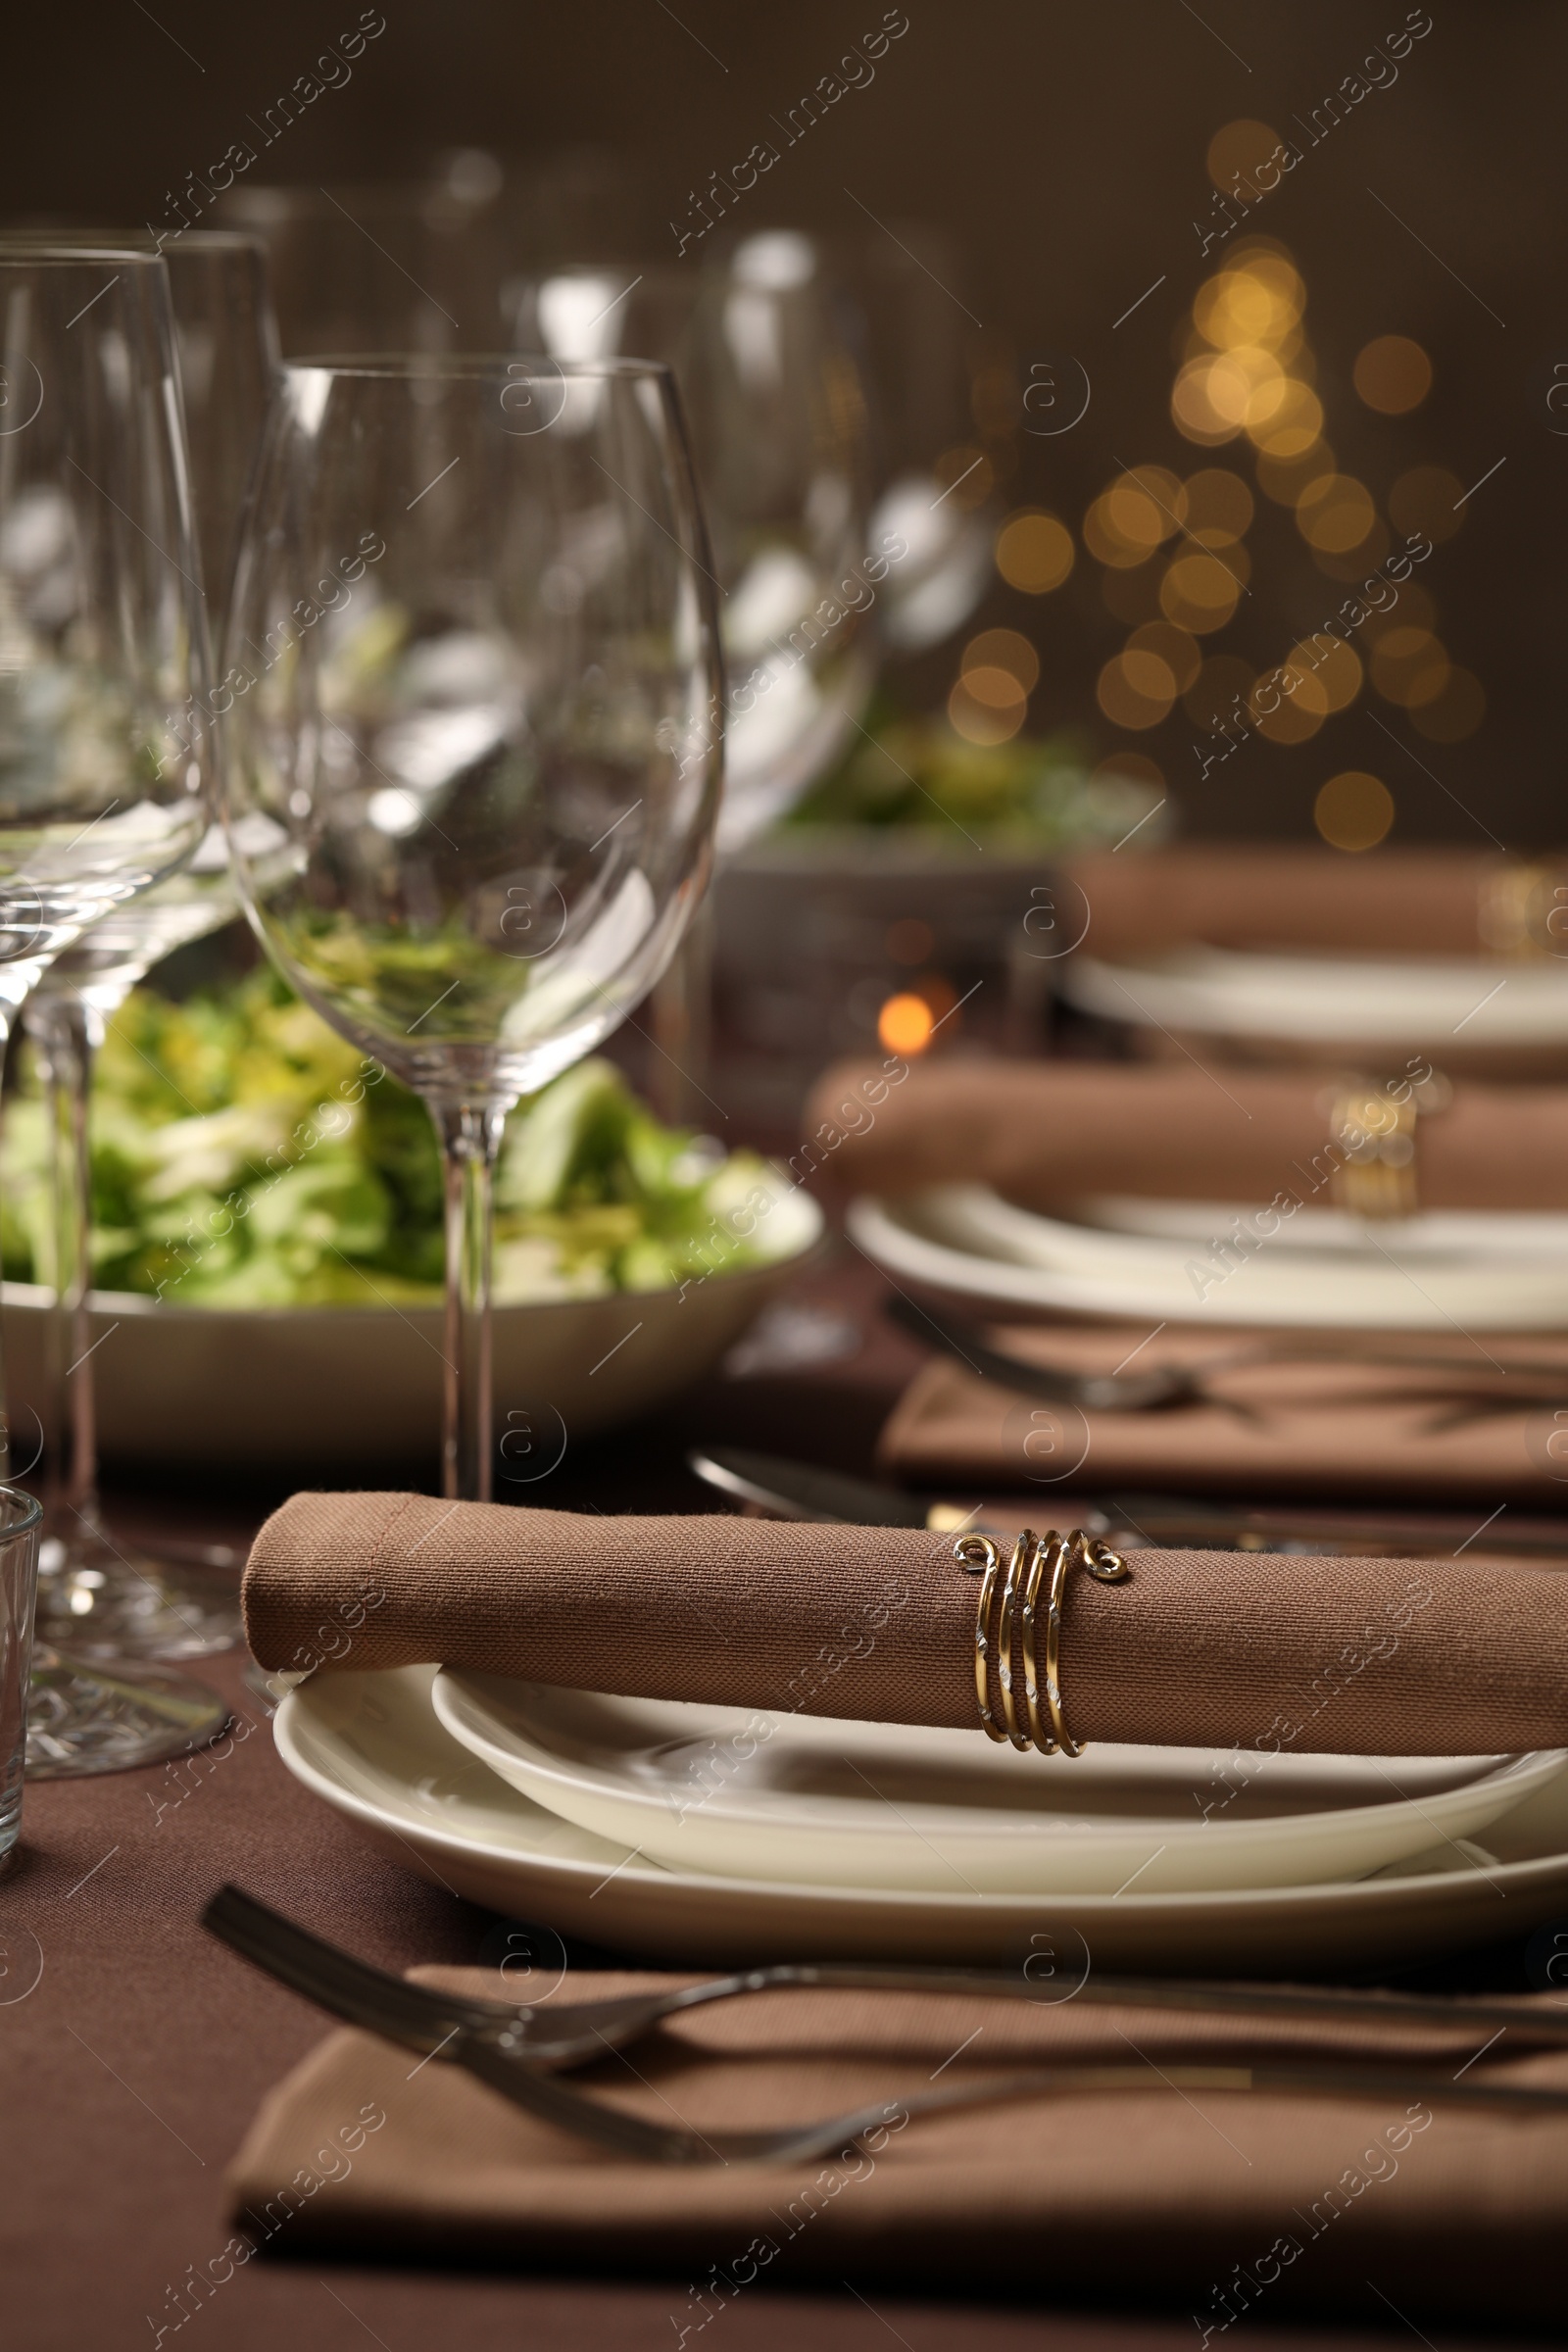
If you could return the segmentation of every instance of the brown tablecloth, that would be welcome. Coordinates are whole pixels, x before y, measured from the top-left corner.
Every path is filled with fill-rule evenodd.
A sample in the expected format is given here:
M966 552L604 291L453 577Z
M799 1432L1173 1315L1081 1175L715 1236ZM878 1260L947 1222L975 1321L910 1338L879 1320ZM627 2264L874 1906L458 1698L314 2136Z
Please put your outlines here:
M231 2234L222 2175L263 2096L322 2037L323 2019L303 2001L258 1978L194 1925L203 1900L227 1877L384 1966L477 1963L492 1919L383 1860L284 1773L233 1659L205 1671L239 1706L238 1737L198 1763L29 1789L22 1859L0 1882L5 1976L0 1982L0 2264L7 2352L154 2345L167 2317L164 2352L338 2352L378 2342L388 2351L670 2352L690 2315L666 2282L588 2277L567 2262L527 2278L260 2261L245 2265L177 2331L171 2291L220 2255ZM672 1472L687 1442L746 1444L867 1470L875 1430L919 1360L918 1349L876 1329L873 1279L843 1267L816 1287L857 1309L870 1334L861 1355L811 1374L715 1385L656 1431L623 1433L567 1460L559 1500L567 1507L694 1508L697 1491ZM1067 2315L1046 2286L1031 2300L989 2301L982 2277L938 2303L883 2283L745 2294L701 2340L705 2352L883 2352L901 2340L908 2352L1188 2352L1198 2339L1187 2310L1117 2319L1133 2300L1120 2266L1108 2268L1098 2313ZM1348 2343L1409 2344L1410 2332L1365 2286L1349 2286L1333 2322L1290 2334L1290 2352L1345 2352ZM237 1501L215 1485L210 1506L186 1510L187 1530L243 1539L281 1492ZM1487 2338L1498 2343L1513 2324L1504 2278ZM142 1506L140 1535L177 1512L156 1498ZM1524 1989L1517 1950L1491 1981ZM1223 2341L1261 2341L1262 2328L1241 2322ZM1463 1963L1448 1974L1455 1987L1484 1981Z

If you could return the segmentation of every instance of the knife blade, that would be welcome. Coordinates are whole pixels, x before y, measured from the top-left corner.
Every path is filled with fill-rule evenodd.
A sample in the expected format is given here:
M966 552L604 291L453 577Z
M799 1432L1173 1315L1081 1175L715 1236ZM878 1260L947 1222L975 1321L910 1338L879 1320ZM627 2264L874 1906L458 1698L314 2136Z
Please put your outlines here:
M1508 1529L1478 1527L1468 1514L1315 1509L1145 1494L1013 1497L977 1505L923 1497L882 1484L765 1453L710 1447L691 1450L687 1464L707 1485L750 1508L789 1520L953 1531L969 1526L983 1532L1012 1534L1027 1521L1039 1525L1066 1516L1090 1533L1155 1548L1263 1551L1280 1554L1526 1558L1568 1567L1568 1523L1522 1517Z
M890 1487L764 1453L725 1448L696 1448L687 1453L688 1466L703 1482L743 1504L791 1520L922 1529L928 1525L928 1503Z

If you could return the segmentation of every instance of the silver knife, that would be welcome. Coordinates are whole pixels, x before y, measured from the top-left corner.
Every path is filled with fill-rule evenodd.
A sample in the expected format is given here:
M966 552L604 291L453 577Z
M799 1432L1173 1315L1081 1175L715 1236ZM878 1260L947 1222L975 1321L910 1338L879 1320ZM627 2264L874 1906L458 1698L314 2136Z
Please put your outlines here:
M1039 1524L1066 1512L1090 1533L1152 1548L1226 1549L1317 1555L1524 1557L1568 1567L1568 1521L1519 1516L1505 1529L1494 1522L1481 1530L1470 1514L1311 1509L1143 1494L1093 1496L1006 1497L990 1505L922 1497L884 1484L760 1452L708 1446L690 1451L687 1464L706 1484L751 1511L788 1520L954 1531L963 1528L1012 1535L1027 1521Z

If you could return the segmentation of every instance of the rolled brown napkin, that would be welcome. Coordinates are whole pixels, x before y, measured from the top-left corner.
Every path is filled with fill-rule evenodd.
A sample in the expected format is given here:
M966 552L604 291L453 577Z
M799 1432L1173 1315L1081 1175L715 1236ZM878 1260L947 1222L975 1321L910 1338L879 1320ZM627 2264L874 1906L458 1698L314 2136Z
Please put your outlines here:
M774 1524L720 1516L611 1518L388 1494L298 1494L260 1531L243 1580L249 1645L265 1669L368 1669L428 1661L621 1694L948 1727L977 1726L973 1645L978 1580L956 1564L952 1536L840 1525ZM1294 1745L1325 1753L1506 1753L1568 1743L1568 1577L1463 1563L1131 1551L1129 1581L1105 1586L1083 1574L1068 1578L1063 1630L1062 1697L1078 1739L1172 1744L1251 1744L1294 1723ZM1071 1504L1046 1495L1040 1525Z
M1272 947L1463 956L1492 953L1504 945L1515 894L1534 870L1492 854L1437 848L1348 856L1306 844L1255 845L1193 844L1132 857L1105 852L1086 854L1068 861L1064 870L1088 903L1087 953L1116 962L1152 957L1192 942L1231 948Z
M850 2147L802 2167L635 2165L549 2127L462 2073L356 2032L333 2033L266 2099L226 2176L241 2242L225 2250L406 2260L413 2255L667 2277L673 2345L699 2334L752 2285L850 2277L985 2292L1002 2284L1053 2302L1086 2293L1177 2304L1204 2344L1245 2315L1361 2308L1369 2276L1405 2318L1560 2317L1562 2237L1568 2222L1568 2120L1507 2117L1425 2098L1399 2077L1488 2078L1543 2088L1568 2085L1568 2055L1516 2053L1511 2032L1476 2064L1480 2034L1440 2024L1290 2021L939 1994L773 1990L671 2019L633 2052L572 2078L588 2095L703 2132L778 2127L876 2104L893 2112ZM1148 2087L902 2116L899 2101L927 2087L1039 2065L1143 2067ZM1387 2091L1304 2096L1207 2088L1184 2094L1161 2080L1182 2065L1246 2066L1270 2059L1389 2065ZM690 1980L573 1972L550 1998L582 2000ZM469 1995L516 2000L519 1987L488 1971L424 1968L414 1980Z
M849 1189L895 1194L942 1183L987 1183L1019 1205L1045 1207L1097 1192L1322 1207L1329 1203L1333 1164L1323 1077L1226 1069L1222 1081L1200 1069L1112 1064L952 1059L890 1072L884 1063L842 1062L817 1082L806 1111L804 1159ZM1568 1203L1568 1087L1497 1088L1461 1084L1447 1108L1419 1122L1416 1166L1420 1201L1425 1207L1555 1208Z
M1093 1478L1097 1490L1413 1499L1423 1503L1476 1497L1478 1521L1501 1503L1530 1502L1556 1512L1568 1509L1568 1468L1555 1399L1568 1394L1568 1342L1552 1334L1472 1341L1424 1333L1382 1344L1432 1360L1432 1368L1313 1356L1310 1335L1247 1331L1199 1333L1122 1323L1097 1326L999 1326L987 1334L1001 1352L1088 1375L1113 1372L1135 1350L1138 1370L1204 1367L1234 1342L1238 1357L1255 1346L1279 1350L1276 1358L1201 1372L1208 1400L1146 1411L1057 1413L1061 1445L1082 1457L1077 1483ZM881 1433L882 1467L916 1488L1027 1494L1041 1465L1024 1451L1035 1426L1024 1395L944 1356L927 1362L902 1396ZM1555 1387L1538 1368L1560 1365Z

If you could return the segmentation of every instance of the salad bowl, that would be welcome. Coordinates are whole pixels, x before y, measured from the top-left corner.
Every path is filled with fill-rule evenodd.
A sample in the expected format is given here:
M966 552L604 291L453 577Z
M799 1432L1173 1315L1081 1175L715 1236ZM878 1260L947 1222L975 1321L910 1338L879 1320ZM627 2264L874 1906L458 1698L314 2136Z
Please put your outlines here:
M92 1104L93 1290L89 1348L103 1452L136 1462L422 1464L438 1426L444 1357L440 1164L426 1110L374 1062L363 1061L266 969L179 1002L138 989L116 1015L97 1059ZM662 1127L609 1061L579 1062L513 1113L498 1170L493 1385L501 1494L519 1501L575 1439L635 1417L711 1368L820 1237L822 1213L786 1172L755 1153ZM34 1069L25 1066L5 1126L0 1210L7 1279L1 1295L16 1476L41 1451L51 1291L34 1278L51 1266L50 1117Z
M108 1457L164 1462L365 1464L417 1461L429 1450L439 1412L443 1335L440 1307L398 1303L242 1308L177 1305L134 1293L96 1291L91 1300L100 1446ZM823 1217L813 1200L780 1175L765 1221L769 1256L665 1288L497 1305L494 1332L498 1495L525 1501L528 1484L554 1470L572 1440L628 1421L701 1378L741 1335L820 1238ZM20 1475L41 1444L48 1289L9 1281L0 1289L13 1444Z

